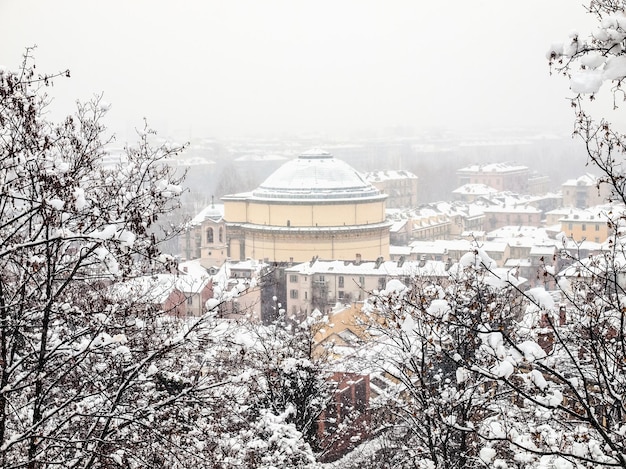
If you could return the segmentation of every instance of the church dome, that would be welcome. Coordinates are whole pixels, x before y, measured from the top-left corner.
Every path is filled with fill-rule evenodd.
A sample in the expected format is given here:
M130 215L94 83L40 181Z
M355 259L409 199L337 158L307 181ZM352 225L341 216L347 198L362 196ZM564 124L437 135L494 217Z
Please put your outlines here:
M295 200L310 199L320 199L327 200L363 198L380 198L384 196L357 171L345 162L334 158L332 154L320 149L313 149L303 153L299 157L284 164L265 180L252 194L254 198L263 199L290 199Z

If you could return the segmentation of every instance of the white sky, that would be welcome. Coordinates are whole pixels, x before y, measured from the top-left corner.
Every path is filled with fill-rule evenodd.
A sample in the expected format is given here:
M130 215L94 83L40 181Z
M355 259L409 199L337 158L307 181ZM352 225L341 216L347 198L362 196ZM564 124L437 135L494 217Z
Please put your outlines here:
M569 132L573 118L567 102L568 84L564 78L550 77L545 54L551 43L565 40L572 29L586 34L594 22L579 2L570 0L450 0L443 2L416 0L230 0L226 1L104 0L0 0L0 65L15 68L26 46L36 44L37 69L48 72L70 68L73 78L56 80L54 91L58 108L67 113L75 99L86 100L96 93L104 92L104 99L112 104L107 123L122 139L133 139L132 128L141 127L143 116L162 134L182 139L242 135L284 135L288 133L337 133L405 126L419 129L442 128L455 130L528 127Z

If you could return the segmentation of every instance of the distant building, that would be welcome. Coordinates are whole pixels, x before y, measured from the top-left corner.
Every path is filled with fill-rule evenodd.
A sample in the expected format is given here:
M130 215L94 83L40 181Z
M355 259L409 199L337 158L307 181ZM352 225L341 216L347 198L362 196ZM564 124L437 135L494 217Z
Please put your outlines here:
M210 276L205 272L199 275L182 273L178 274L159 274L134 278L114 285L111 290L111 297L114 301L119 298L133 298L137 303L147 307L157 308L171 315L179 317L200 316L206 312L206 301L213 296L213 284Z
M223 318L234 319L245 318L252 321L259 322L263 320L262 313L263 309L261 300L262 288L261 278L263 270L267 266L254 260L233 262L226 261L214 277L215 289L219 292L217 311L218 315Z
M495 230L502 227L514 225L521 226L519 225L539 227L542 223L542 211L530 205L500 206L494 205L484 209L484 226L487 231Z
M583 209L606 203L610 192L610 187L606 184L600 184L598 178L588 173L576 179L571 179L562 184L563 205L566 207L574 207Z
M224 196L224 218L226 222L226 240L228 255L233 260L257 259L281 263L305 262L315 256L332 259L389 258L389 231L391 223L385 220L385 202L388 197L373 186L359 173L344 162L333 157L330 153L317 149L303 153L297 158L285 163L252 192Z
M610 208L599 206L592 209L571 209L568 214L560 219L561 231L568 237L576 241L582 241L586 240L598 243L604 243L613 232L608 224L608 212Z
M528 194L535 195L540 195L545 194L553 190L551 181L549 176L537 173L538 172L532 172L528 178Z
M417 277L424 281L447 279L446 263L434 261L384 261L380 258L376 261L361 262L357 261L328 261L315 259L310 262L302 263L285 269L287 296L287 313L292 316L307 315L315 309L328 313L337 303L346 304L364 300L372 290L383 290L390 279L398 279L408 284L412 279Z
M515 165L508 163L496 163L484 165L473 165L457 170L458 187L468 184L483 184L499 191L511 191L521 193L528 193L530 171L528 167L519 165Z
M405 170L386 170L382 171L367 172L365 175L366 180L383 193L389 195L386 204L387 208L411 208L417 206L418 182L418 177L414 174Z
M473 202L480 197L484 197L488 198L493 195L498 193L498 190L485 184L468 183L470 184L465 184L452 191L452 195L454 200L466 202Z
M449 237L451 221L450 217L445 213L439 210L435 207L427 206L415 211L411 212L411 240L424 240L445 239Z

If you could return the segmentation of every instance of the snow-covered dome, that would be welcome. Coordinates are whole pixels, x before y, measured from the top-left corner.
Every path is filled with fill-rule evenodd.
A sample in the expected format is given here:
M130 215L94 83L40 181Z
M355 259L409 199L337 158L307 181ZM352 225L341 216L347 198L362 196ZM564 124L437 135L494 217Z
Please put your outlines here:
M344 161L334 158L332 154L320 149L313 149L303 153L296 159L288 161L267 178L252 194L254 198L269 199L312 199L381 198L385 197L358 172Z
M208 219L218 222L224 217L224 204L215 204L213 203L205 208L191 220L190 225L194 226L199 225L204 221Z

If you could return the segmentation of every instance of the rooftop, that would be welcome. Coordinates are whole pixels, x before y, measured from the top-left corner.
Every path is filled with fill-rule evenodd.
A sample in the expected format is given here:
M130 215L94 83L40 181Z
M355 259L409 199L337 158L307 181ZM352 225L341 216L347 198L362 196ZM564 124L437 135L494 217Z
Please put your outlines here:
M386 196L382 194L366 180L364 176L342 160L336 159L328 152L318 149L314 149L303 153L297 158L286 162L264 181L257 189L252 192L252 197L257 199L316 200L329 200L361 198L385 198Z

